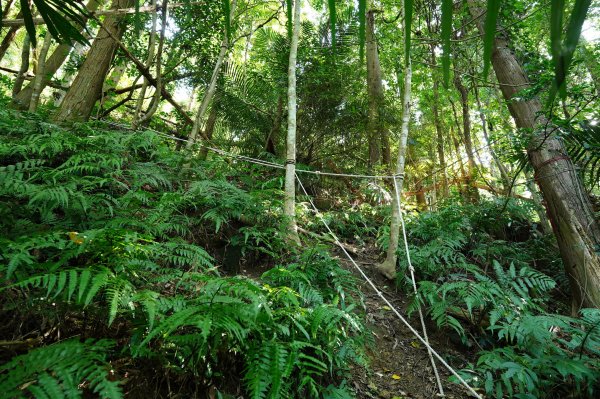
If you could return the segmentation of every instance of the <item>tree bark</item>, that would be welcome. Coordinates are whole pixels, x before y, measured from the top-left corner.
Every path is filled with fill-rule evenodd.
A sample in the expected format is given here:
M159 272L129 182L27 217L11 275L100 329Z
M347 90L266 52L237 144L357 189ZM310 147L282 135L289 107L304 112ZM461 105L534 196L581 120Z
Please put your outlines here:
M383 165L390 166L391 161L391 157L388 134L385 130L381 113L384 106L384 95L382 81L382 76L378 52L378 46L375 34L375 10L368 10L366 16L366 52L367 74L368 109L367 132L369 147L369 168L372 169L378 164L381 159Z
M276 156L278 155L277 146L279 139L280 132L282 119L283 115L283 101L284 97L280 94L278 98L278 103L276 112L275 116L273 120L273 124L266 141L264 150Z
M152 25L150 33L148 48L148 54L146 62L146 67L149 71L153 62L156 49L156 35L157 29L158 15L156 10L157 0L152 0L152 5L155 10L152 15ZM148 80L144 78L142 87L140 91L139 96L136 103L136 108L134 114L134 118L133 125L134 129L138 121L141 117L146 93L148 86Z
M201 125L205 114L216 90L217 81L220 74L221 68L229 49L229 39L228 32L223 32L223 38L221 44L221 48L216 63L214 67L209 86L203 96L203 98L194 122L187 147L191 147L201 130ZM235 15L236 0L232 0L230 11L230 20L232 21Z
M491 61L509 110L519 128L526 129L532 133L532 138L528 147L528 157L534 169L537 182L543 194L549 217L556 237L567 274L570 280L573 299L572 308L574 312L583 307L600 307L600 227L594 217L591 204L572 161L569 157L555 127L541 115L542 107L539 99L520 100L516 98L521 90L529 88L529 82L522 67L510 49L508 40L502 32L497 35L494 41ZM479 17L484 13L473 0L468 0L469 8L473 17L477 19L479 32L484 34L484 26Z
M214 99L212 106L205 125L203 135L208 141L212 140L217 119L218 113L217 114L219 100L221 96L217 94ZM209 149L203 146L200 150L199 159L203 160L207 159Z
M463 135L463 140L467 154L468 163L467 174L466 188L467 200L471 202L477 202L479 198L478 192L474 185L474 179L476 168L475 156L472 142L470 112L468 98L468 90L463 84L459 75L455 73L454 78L454 84L460 95L461 100L462 116L463 127L462 131Z
M284 213L288 223L288 239L293 242L300 243L298 235L295 214L295 198L296 176L295 172L296 154L297 105L296 80L296 71L297 53L300 30L301 4L302 0L295 0L294 5L293 29L291 37L288 70L288 125L286 145L286 160Z
M23 42L23 46L21 54L21 64L20 69L15 81L12 92L12 98L14 99L21 90L26 77L26 75L29 69L30 61L30 56L31 42L28 34L26 34Z
M41 83L42 87L42 91L48 84L52 78L67 59L73 47L70 43L60 43L48 58L45 64L45 72ZM26 109L31 102L31 98L33 93L33 83L30 83L16 96L15 101L16 106L21 109ZM92 12L98 9L104 2L104 0L89 0L86 6L86 8ZM77 43L75 46L83 51L84 45Z
M99 30L86 58L54 118L55 121L87 121L97 100L101 96L103 84L117 49L119 46L118 42L121 38L126 28L123 15L109 15L103 23L104 28ZM133 6L134 0L113 0L111 8L116 9Z
M411 101L412 69L409 60L404 67L404 82L402 102L402 118L400 138L395 170L396 180L394 187L393 195L402 198L402 191L404 180L404 176L407 148L410 121ZM390 235L389 244L384 262L378 265L378 269L383 275L389 279L394 279L396 274L397 252L399 241L401 220L400 215L401 210L395 196L392 200L392 214L390 226Z
M0 60L1 62L4 57L8 49L14 40L18 31L20 28L20 26L12 26L14 27L10 27L10 28L0 44ZM22 18L23 14L20 11L17 16L17 18Z
M52 37L50 32L46 32L46 36L39 54L37 72L35 78L33 82L33 89L29 106L29 112L35 112L38 106L41 93L43 90L43 82L45 78L47 73L46 68L46 60L52 41Z

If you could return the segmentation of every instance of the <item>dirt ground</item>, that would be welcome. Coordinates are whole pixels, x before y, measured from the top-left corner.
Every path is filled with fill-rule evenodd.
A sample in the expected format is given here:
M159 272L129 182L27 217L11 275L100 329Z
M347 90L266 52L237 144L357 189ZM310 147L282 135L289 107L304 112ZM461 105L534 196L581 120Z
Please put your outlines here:
M371 364L371 370L357 368L353 370L354 379L352 384L359 398L403 399L407 398L424 399L439 397L437 386L426 348L419 341L364 280L341 251L335 251L336 255L345 268L352 271L359 279L366 306L368 327L373 331L375 345L368 353ZM354 258L358 264L392 304L405 316L408 298L394 287L394 283L386 279L376 271L375 266L379 260L376 254L361 252ZM453 343L448 335L441 333L432 325L428 325L429 344L450 364L457 370L467 364L467 354ZM437 361L437 367L441 377L446 398L467 398L472 397L462 386L447 381L451 373ZM416 313L408 320L417 331L422 330Z

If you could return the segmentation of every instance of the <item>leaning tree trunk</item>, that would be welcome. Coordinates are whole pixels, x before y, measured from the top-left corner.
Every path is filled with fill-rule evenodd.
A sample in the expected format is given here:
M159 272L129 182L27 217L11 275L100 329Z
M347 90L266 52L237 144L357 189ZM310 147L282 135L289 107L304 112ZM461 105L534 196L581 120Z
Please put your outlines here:
M67 59L73 47L70 43L60 43L48 58L45 63L45 71L42 76L41 87L42 92L59 69ZM21 109L25 109L29 106L34 89L34 85L33 82L24 87L15 98L14 101L17 107ZM89 0L85 8L90 12L95 12L104 1L105 0ZM83 45L77 44L77 48L83 48Z
M221 48L216 63L214 67L209 86L203 96L203 98L194 122L187 147L191 147L200 132L201 127L204 116L208 108L210 102L215 94L217 82L219 77L222 65L229 50L230 43L229 42L229 32L225 31L223 34L223 38L221 44ZM232 0L230 10L230 21L233 21L236 5L236 0Z
M542 107L539 99L519 100L519 92L529 88L529 82L522 67L509 47L507 38L501 32L494 40L491 62L501 87L501 90L517 126L532 132L532 139L528 147L528 157L534 169L535 176L543 195L552 227L556 237L567 274L569 278L573 297L572 306L574 312L582 307L600 307L600 227L594 217L591 204L573 163L568 154L555 126L541 116ZM472 15L478 22L480 33L484 34L484 29L480 16L484 13L473 0L469 0L469 7Z
M20 26L14 26L10 28L0 44L0 62L4 57L8 49L14 40L18 31L20 28ZM23 13L19 12L15 18L19 19L23 17ZM2 14L6 16L6 13Z
M33 81L33 90L28 110L31 112L36 112L39 102L41 93L43 89L43 85L44 76L46 76L46 60L52 41L52 36L50 32L46 32L46 36L44 39L43 45L39 55L37 72L34 80Z
M301 0L295 0L294 5L293 28L291 38L288 71L288 126L286 146L285 192L284 209L284 214L288 222L288 238L294 242L299 243L295 214L295 197L296 175L295 171L296 155L297 106L296 81L296 71L297 53L300 30Z
M16 77L12 92L12 98L14 99L21 90L27 74L30 64L30 56L31 42L28 34L26 34L23 42L23 46L21 54L21 64L19 72Z
M89 119L93 108L97 100L101 95L103 84L119 44L113 37L120 40L126 28L125 15L108 15L104 21L88 53L86 58L54 118L55 121L73 121ZM111 9L115 10L133 6L135 0L113 0Z
M375 26L374 10L369 10L366 15L366 35L365 39L366 43L367 78L368 108L367 133L369 148L369 168L376 167L381 157L383 165L390 166L391 156L389 142L389 138L383 124L382 112L384 104L384 96L380 63L378 53L378 47L375 35Z

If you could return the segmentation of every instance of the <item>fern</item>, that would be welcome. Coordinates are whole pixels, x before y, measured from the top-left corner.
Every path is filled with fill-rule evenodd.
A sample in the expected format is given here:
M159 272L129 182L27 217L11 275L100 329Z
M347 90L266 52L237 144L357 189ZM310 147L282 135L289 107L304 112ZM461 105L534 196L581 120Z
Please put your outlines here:
M109 380L109 372L110 366L106 361L107 352L111 350L114 345L111 341L105 340L96 341L88 340L83 343L76 340L70 340L40 348L35 349L24 355L18 356L0 367L0 388L6 397L23 398L28 397L27 392L37 398L78 398L84 396L85 391L91 391L105 398L117 399L123 397L118 382Z

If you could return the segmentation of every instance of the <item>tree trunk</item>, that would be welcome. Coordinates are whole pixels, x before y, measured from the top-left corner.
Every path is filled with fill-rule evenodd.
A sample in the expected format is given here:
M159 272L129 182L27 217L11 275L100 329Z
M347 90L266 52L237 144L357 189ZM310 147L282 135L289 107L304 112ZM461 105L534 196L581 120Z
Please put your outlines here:
M187 147L191 147L200 131L202 122L205 114L216 90L217 81L219 76L222 65L229 50L229 39L228 32L223 32L223 38L221 44L221 48L216 63L214 67L209 86L203 96L203 98L194 122ZM231 0L230 17L230 21L233 21L235 14L236 0Z
M283 95L280 94L278 98L278 103L276 113L274 118L272 127L267 138L265 145L265 150L273 155L278 156L277 145L279 138L283 113Z
M410 120L411 102L412 69L410 62L407 62L404 69L404 82L402 102L403 106L402 116L401 131L395 173L397 177L394 186L393 196L402 197L402 189L404 181L404 176ZM390 227L390 235L389 244L384 262L378 265L378 270L385 276L390 279L394 279L396 274L397 252L399 242L400 226L401 222L400 217L400 210L398 202L394 198L392 201L392 215Z
M293 30L291 38L288 71L288 125L286 147L285 191L284 210L284 214L288 221L289 230L288 234L288 238L292 241L299 243L295 214L295 196L296 176L295 172L296 154L297 103L296 84L296 71L297 53L300 30L301 4L302 0L295 0L294 5Z
M45 64L45 72L41 83L42 87L42 91L48 84L52 78L67 59L73 47L70 43L60 43L47 60ZM16 96L15 101L17 107L21 109L26 109L31 102L31 98L33 93L33 83L30 83ZM90 12L96 11L105 0L89 0L86 7ZM75 46L83 51L84 45L77 43ZM62 102L62 98L58 101Z
M444 197L448 197L449 195L448 181L446 167L446 163L444 149L444 142L442 122L439 113L439 83L435 76L432 76L433 80L433 95L432 108L437 137L437 151L440 168L442 171L442 193ZM431 44L431 55L432 65L434 66L433 70L435 70L436 63L435 50L435 46Z
M474 185L474 178L476 169L475 156L472 142L470 112L468 100L468 93L467 89L463 84L459 75L455 73L454 78L454 84L460 94L461 100L462 111L463 131L463 140L467 154L468 163L467 174L467 181L465 182L466 188L467 200L470 202L477 202L479 198L478 192Z
M29 69L30 60L30 56L31 42L28 34L26 34L23 42L23 46L21 56L21 64L20 69L15 81L12 92L12 98L14 99L21 90L26 76Z
M503 94L517 127L531 131L534 135L528 147L528 155L544 198L551 224L556 237L567 274L570 280L573 299L572 308L574 312L582 307L600 307L600 227L594 217L591 204L572 161L569 157L555 127L541 115L542 108L539 99L521 100L515 98L521 90L529 88L529 82L521 66L508 45L508 39L502 34L498 34L494 41L491 61ZM469 0L470 12L477 22L480 33L484 34L484 28L480 17L483 13L473 0Z
M487 122L480 99L478 90L475 85L475 95L476 101L479 111L479 115L481 122L482 126L482 130L485 141L493 160L499 170L503 186L504 193L508 194L512 180L511 182L508 172L506 168L499 158L494 149L493 145L490 141L487 128Z
M391 158L389 143L389 138L385 129L381 113L384 106L384 95L382 81L382 76L379 58L377 41L375 35L375 29L374 10L368 10L366 16L366 49L368 108L367 134L369 146L369 168L372 169L378 164L381 157L383 165L390 166Z
M221 95L217 94L214 99L204 130L203 135L208 141L212 140L217 119L218 103ZM209 149L203 146L200 150L199 159L203 160L207 159Z
M152 25L150 33L148 48L148 54L146 62L146 68L149 70L151 67L153 62L156 49L156 35L157 29L158 15L156 9L155 10L152 14ZM144 78L142 87L140 91L139 96L136 103L136 108L134 114L133 127L135 127L142 115L143 105L145 101L145 97L148 86L148 80ZM152 0L152 6L156 8L157 0Z
M119 46L117 40L120 40L126 28L124 21L125 17L121 15L111 15L106 17L88 53L86 58L54 118L55 121L77 121L88 120L97 99L101 96L103 84L117 49ZM113 0L111 8L116 9L130 7L134 4L134 0Z
M38 106L41 93L43 90L43 81L45 78L47 73L46 68L46 60L52 41L52 37L50 32L46 32L46 35L41 49L39 55L37 72L33 81L33 89L29 106L29 112L35 112Z
M157 111L161 101L161 95L163 86L162 65L162 58L166 32L168 12L168 0L163 0L163 5L161 23L161 30L160 34L156 60L156 80L157 84L154 95L149 107L143 115L136 115L133 125L134 129L141 125L146 125ZM148 83L146 79L144 83Z
M20 28L20 26L12 26L8 31L6 35L3 39L0 45L0 60L1 62L4 57L8 49L14 40L18 31ZM22 18L23 16L22 12L18 12L17 18Z

